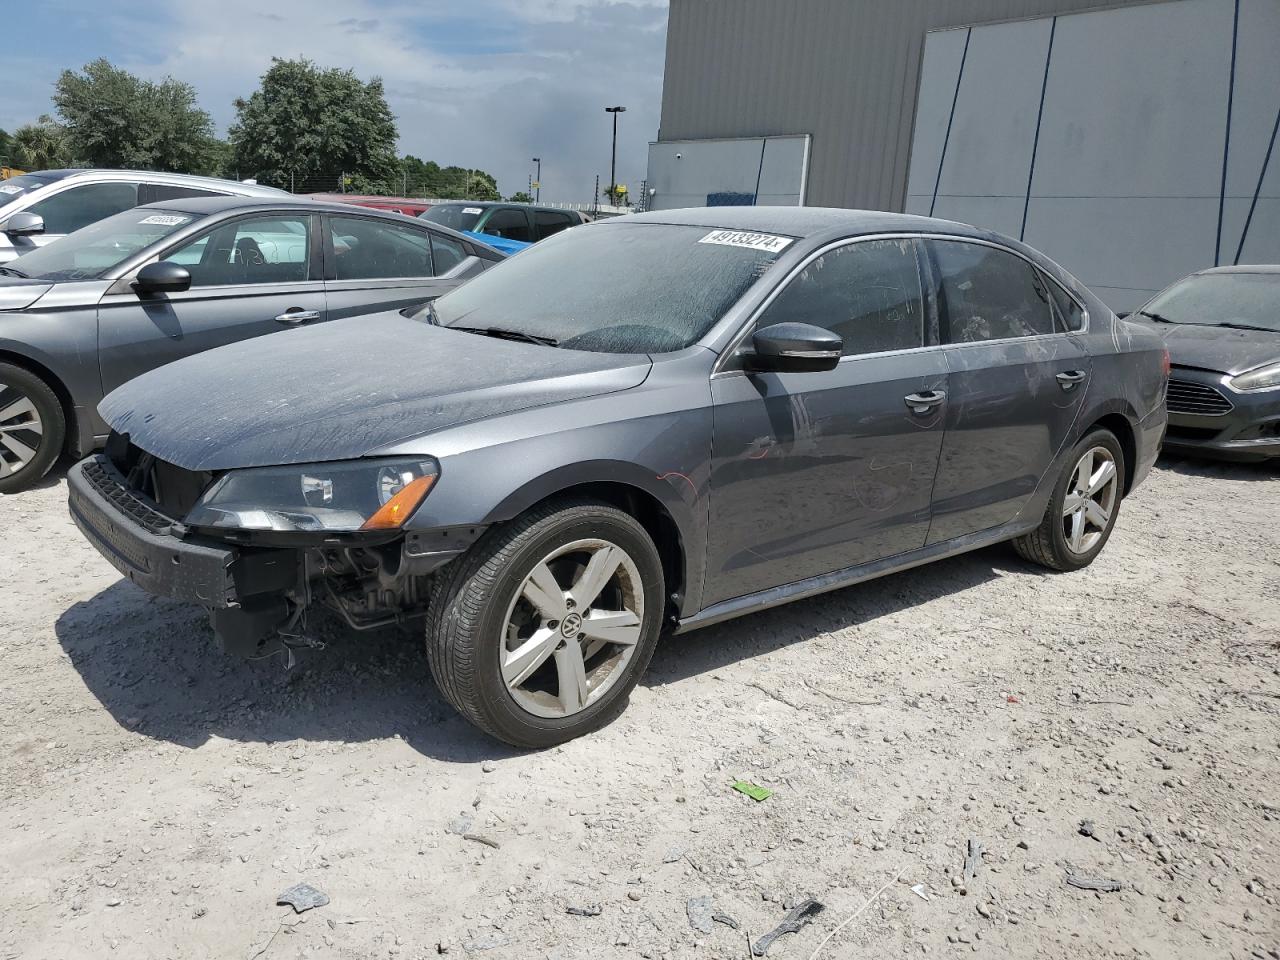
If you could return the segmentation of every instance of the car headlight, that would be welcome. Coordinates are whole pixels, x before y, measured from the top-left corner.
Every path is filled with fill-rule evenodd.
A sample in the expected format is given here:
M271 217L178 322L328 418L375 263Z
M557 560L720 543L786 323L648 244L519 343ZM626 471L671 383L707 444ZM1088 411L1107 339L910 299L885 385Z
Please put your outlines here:
M364 460L233 470L223 475L188 513L186 523L192 526L246 530L344 532L398 529L422 502L440 473L436 461L420 457L379 460Z
M1272 389L1280 386L1280 362L1274 362L1233 377L1228 381L1233 388L1240 391L1251 391Z

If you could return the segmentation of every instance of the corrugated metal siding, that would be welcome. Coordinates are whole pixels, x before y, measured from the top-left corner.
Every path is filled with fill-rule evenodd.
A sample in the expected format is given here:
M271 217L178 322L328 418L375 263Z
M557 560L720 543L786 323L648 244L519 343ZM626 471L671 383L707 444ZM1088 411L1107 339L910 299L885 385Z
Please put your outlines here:
M904 204L920 62L925 34L934 29L1118 7L1160 0L1105 2L1094 0L671 0L659 140L810 133L813 138L808 190L808 204L900 210Z

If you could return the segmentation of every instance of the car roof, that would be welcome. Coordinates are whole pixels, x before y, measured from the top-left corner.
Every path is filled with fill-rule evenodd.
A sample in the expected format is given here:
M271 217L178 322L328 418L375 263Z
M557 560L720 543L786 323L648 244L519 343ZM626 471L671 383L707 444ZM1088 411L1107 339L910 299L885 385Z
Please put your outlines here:
M1244 274L1280 275L1280 264L1257 264L1253 265L1237 265L1216 267L1197 272L1195 275Z
M432 204L433 207L452 205L487 208L501 206L562 213L577 214L581 212L576 209L531 203L504 201L443 200Z
M641 222L770 233L801 238L841 231L850 233L909 232L945 233L980 238L993 237L991 232L965 224L934 218L878 211L796 206L719 206L715 207L686 208L625 215L598 222L605 223Z
M289 196L286 192L273 187L221 178L157 171L98 168L69 168L60 170L34 171L30 174L51 181L79 177L112 180L129 180L144 177L150 182L165 183L222 190L233 190L243 196Z

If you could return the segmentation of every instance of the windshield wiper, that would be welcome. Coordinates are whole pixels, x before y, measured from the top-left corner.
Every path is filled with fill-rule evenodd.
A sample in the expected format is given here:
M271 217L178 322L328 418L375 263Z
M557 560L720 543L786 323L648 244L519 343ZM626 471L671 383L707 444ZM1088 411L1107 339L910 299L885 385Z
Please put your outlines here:
M494 327L482 327L450 326L446 328L502 339L512 340L553 347L558 346L559 341L554 338L537 335L520 331Z
M24 279L30 279L29 275L15 268L4 266L0 266L0 273L11 276Z
M1254 325L1231 322L1221 322L1223 323L1212 324L1212 326L1242 330L1248 330L1268 332L1280 332L1271 328Z
M1149 318L1157 322L1164 323L1175 323L1175 322L1159 314L1143 310L1138 311L1139 315Z

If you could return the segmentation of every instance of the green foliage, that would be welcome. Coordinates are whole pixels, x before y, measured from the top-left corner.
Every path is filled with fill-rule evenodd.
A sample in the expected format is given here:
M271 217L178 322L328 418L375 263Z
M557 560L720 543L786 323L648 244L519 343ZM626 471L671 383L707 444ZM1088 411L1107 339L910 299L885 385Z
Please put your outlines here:
M65 126L66 138L72 154L89 165L102 167L154 169L200 174L209 170L215 151L212 119L197 106L194 87L168 77L160 83L148 82L110 64L106 59L97 59L86 65L82 74L64 70L56 83L53 101Z
M10 155L11 145L11 135L0 127L0 165L10 166L11 157Z
M417 157L410 155L403 158L400 164L402 175L394 192L404 191L405 195L438 198L484 200L501 200L495 178L485 171L465 168L457 166L441 167L434 161L424 161Z
M291 173L296 183L334 179L342 172L352 178L351 191L358 182L388 188L400 180L395 148L398 133L379 78L364 83L350 70L322 69L307 59L289 60L274 58L271 66L261 79L260 88L247 99L236 99L237 120L229 130L234 167L243 178L254 177L261 183L289 188Z
M629 197L627 186L619 184L614 187L612 191L608 186L603 187L601 191L602 197L610 204L617 206L627 206Z
M72 164L72 155L65 129L47 115L42 115L37 122L18 128L10 138L8 154L12 157L8 165L29 171L65 168Z
M533 197L525 191L520 191L513 194L507 198L508 202L530 204L534 202Z

